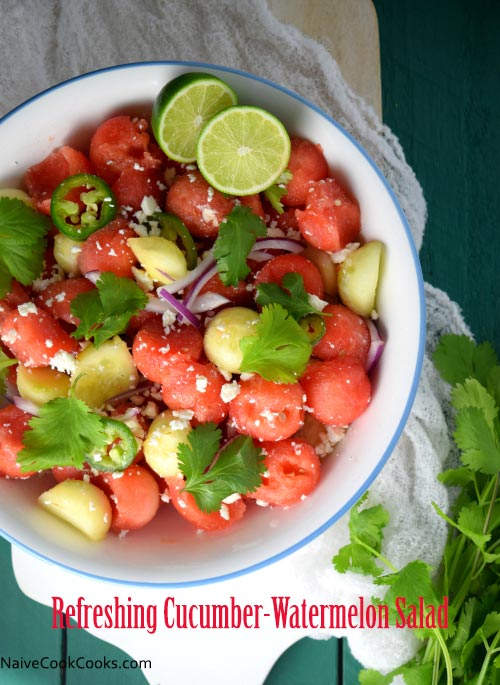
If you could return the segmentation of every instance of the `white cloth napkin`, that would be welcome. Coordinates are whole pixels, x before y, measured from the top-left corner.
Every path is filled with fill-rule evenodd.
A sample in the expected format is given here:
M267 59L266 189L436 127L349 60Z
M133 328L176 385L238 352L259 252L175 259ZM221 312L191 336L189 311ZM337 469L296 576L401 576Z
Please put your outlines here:
M308 98L335 118L365 147L392 185L408 219L417 247L421 245L427 211L418 181L405 159L399 142L368 105L349 89L332 57L322 46L273 18L264 0L168 0L88 0L84 2L21 0L4 11L0 25L0 52L3 68L0 73L0 115L45 88L67 78L105 66L145 60L197 60L235 67L272 79ZM447 491L435 480L449 454L449 430L442 406L446 404L446 392L427 356L413 412L396 450L370 490L370 503L382 502L392 515L385 537L384 553L397 567L419 557L435 567L439 562L445 539L444 525L431 508L431 500L447 509ZM378 592L369 579L351 574L341 575L335 572L330 561L337 549L348 540L346 516L322 536L292 556L259 573L259 583L274 585L277 578L285 579L291 593L322 603L354 603L360 595L368 599ZM406 631L391 629L387 631L363 630L337 631L315 637L346 634L355 657L365 665L385 671L405 661L415 650L415 641ZM444 293L426 284L428 327L428 353L443 332L469 333L458 308ZM252 584L247 576L231 584L231 593L246 593Z

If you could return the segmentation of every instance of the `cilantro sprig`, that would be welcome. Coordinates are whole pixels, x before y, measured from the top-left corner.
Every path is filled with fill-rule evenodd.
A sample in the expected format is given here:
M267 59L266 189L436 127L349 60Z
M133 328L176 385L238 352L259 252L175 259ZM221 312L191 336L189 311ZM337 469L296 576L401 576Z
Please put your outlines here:
M240 367L241 372L257 373L267 380L284 383L295 383L303 372L312 353L312 345L309 337L305 331L281 304L266 304L262 309L259 322L255 325L253 335L242 338L240 345L243 355Z
M263 453L248 436L239 436L228 443L220 450L222 434L214 423L201 424L190 431L187 443L180 443L178 450L179 467L186 478L185 484L183 489L193 495L198 506L203 512L213 512L219 510L224 499L235 493L245 494L256 489L261 483L260 473L264 470L263 463Z
M21 467L22 472L35 471L49 469L55 466L73 466L81 468L86 460L86 456L95 450L100 450L106 445L107 437L100 416L95 413L82 401L71 396L66 398L55 398L40 407L39 414L29 421L30 430L26 430L23 436L24 448L18 453L17 460Z
M70 307L72 314L80 319L80 323L72 335L77 338L93 339L96 347L114 336L124 332L131 317L145 307L147 302L147 296L131 279L117 276L111 272L104 272L96 282L97 289L81 293L72 301Z
M2 297L10 290L12 277L24 285L30 285L35 279L39 277L43 269L45 249L47 244L46 237L51 225L49 218L41 214L17 198L0 197L0 243L2 247L0 251L0 297Z
M235 206L221 223L216 241L214 245L214 256L216 260L218 273L223 284L235 286L251 272L247 262L247 258L253 247L257 238L266 236L266 227L263 221L246 206Z
M284 208L281 199L287 192L287 185L291 180L293 175L291 171L287 169L281 174L276 183L265 190L264 195L267 200L279 215L284 213Z
M459 488L450 516L433 503L436 513L447 522L449 534L441 566L434 575L429 566L419 559L398 570L382 553L383 529L388 521L388 514L380 505L366 508L366 496L350 511L350 543L339 550L332 562L339 572L351 571L374 576L376 584L389 586L382 602L389 606L389 623L394 625L396 599L403 597L408 605L418 605L421 596L426 607L437 607L448 597L448 627L420 627L414 632L424 645L413 659L384 676L372 669L360 672L360 682L364 685L389 685L398 674L410 685L466 685L488 685L500 682L500 368L494 349L489 343L476 344L465 336L448 335L442 337L434 353L434 364L445 380L452 384L451 403L455 413L454 441L459 452L460 465L443 472L439 477L447 486ZM382 575L385 566L391 573Z
M275 303L279 304L286 309L293 318L298 321L304 317L312 314L321 316L322 312L311 303L311 299L304 286L304 281L301 274L294 272L289 272L284 275L281 281L282 286L276 283L258 283L256 299L257 303L262 306L269 305Z

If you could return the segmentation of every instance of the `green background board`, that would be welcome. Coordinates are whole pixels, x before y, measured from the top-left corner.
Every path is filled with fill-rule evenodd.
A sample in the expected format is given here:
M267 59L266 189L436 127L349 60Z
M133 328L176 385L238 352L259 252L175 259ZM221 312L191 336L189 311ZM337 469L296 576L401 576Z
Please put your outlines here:
M498 155L500 148L500 2L489 0L374 0L379 20L384 121L399 138L406 156L422 186L428 205L428 219L421 256L425 280L446 291L462 308L465 318L478 340L491 340L500 351L500 319L498 312L500 270L497 266L500 224ZM82 631L57 632L50 629L51 615L49 609L29 600L22 595L13 578L8 543L0 539L0 571L2 582L2 610L0 616L0 654L20 658L102 655L121 659L122 653ZM349 685L358 682L359 665L352 658L344 641L314 641L306 638L292 646L277 662L266 680L266 685ZM83 685L98 681L95 672L19 671L1 669L0 685ZM123 671L106 671L106 685L124 684ZM143 685L146 681L142 674L128 671L126 685Z

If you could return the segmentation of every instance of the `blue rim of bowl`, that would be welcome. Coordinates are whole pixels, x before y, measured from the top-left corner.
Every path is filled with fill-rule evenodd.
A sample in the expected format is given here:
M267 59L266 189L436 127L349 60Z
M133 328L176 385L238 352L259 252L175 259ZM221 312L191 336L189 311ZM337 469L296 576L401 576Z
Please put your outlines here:
M155 66L179 66L218 71L237 75L264 84L284 93L315 111L338 129L352 143L368 162L380 179L392 200L405 231L412 255L417 278L420 307L420 331L417 357L409 396L397 427L392 438L374 470L351 498L337 512L318 528L301 540L275 555L250 566L218 576L196 580L173 582L145 582L107 577L80 570L48 557L17 540L0 528L0 535L15 546L45 562L56 565L75 574L91 579L125 586L151 588L172 588L195 587L230 580L256 571L283 559L306 545L328 529L350 509L366 491L380 472L395 448L406 423L413 405L419 383L424 356L426 323L425 295L422 272L417 250L407 220L395 194L382 172L365 150L347 130L320 108L295 92L268 79L237 69L208 63L188 61L152 61L121 64L92 71L66 80L42 91L20 104L0 118L0 125L24 107L52 92L67 85L96 75L114 71Z

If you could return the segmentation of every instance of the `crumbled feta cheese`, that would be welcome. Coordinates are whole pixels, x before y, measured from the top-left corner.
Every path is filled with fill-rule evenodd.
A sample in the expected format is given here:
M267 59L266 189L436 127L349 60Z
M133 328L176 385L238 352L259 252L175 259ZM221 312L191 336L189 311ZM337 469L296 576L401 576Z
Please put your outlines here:
M161 212L161 210L153 196L145 196L142 201L141 206L142 211L148 216L149 216L158 212Z
M48 348L52 348L53 346L53 341L50 339L46 339L45 342L45 346Z
M325 426L325 431L319 435L320 440L319 444L315 446L315 450L319 458L322 458L330 454L337 443L341 441L345 434L347 428L338 426Z
M349 243L341 250L334 252L329 253L332 261L336 264L343 262L348 257L350 253L357 249L360 245L360 243Z
M229 383L226 383L221 386L220 396L223 402L227 403L231 401L238 395L240 391L240 386L236 380Z
M216 228L219 224L217 213L211 208L204 205L201 209L202 218L205 223L210 224Z
M162 318L162 322L165 332L167 333L170 331L170 327L174 324L176 320L176 313L170 310L167 310L163 313Z
M327 306L328 302L323 300L317 296L313 294L308 294L308 298L310 305L316 309L318 311L323 311L323 309Z
M208 379L206 376L202 375L197 375L196 378L196 390L201 393L205 393L208 386Z
M228 506L224 503L222 503L219 512L220 515L223 519L229 521L230 517Z
M190 421L194 416L194 411L189 409L183 409L179 410L173 410L171 414L177 418L187 421Z
M1 339L5 344L10 345L16 344L15 343L18 338L18 334L16 330L14 329L9 329L8 331L3 334Z
M233 493L227 497L222 500L223 504L229 505L241 499L241 495L238 493Z
M25 317L29 316L29 314L37 314L38 312L37 306L33 303L32 302L28 302L18 306L18 311L20 315L20 316Z
M49 363L51 367L61 372L71 374L76 371L77 365L75 358L69 353L60 349L52 358Z

